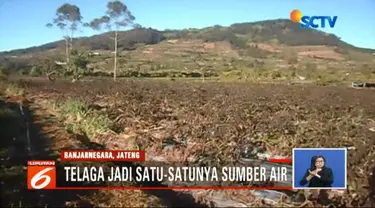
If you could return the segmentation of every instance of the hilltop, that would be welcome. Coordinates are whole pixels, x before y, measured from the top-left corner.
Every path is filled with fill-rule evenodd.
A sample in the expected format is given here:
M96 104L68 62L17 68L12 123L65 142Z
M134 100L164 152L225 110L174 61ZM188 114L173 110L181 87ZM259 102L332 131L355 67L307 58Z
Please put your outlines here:
M322 32L318 30L301 28L299 24L285 19L279 19L245 23L237 23L227 27L217 25L210 27L199 29L169 30L160 31L150 28L140 28L119 32L120 70L123 76L133 76L135 72L139 76L165 76L158 73L154 75L146 74L150 71L170 71L176 71L171 74L183 71L199 71L204 64L208 76L220 76L228 71L241 71L233 74L243 74L246 69L260 68L265 69L285 69L305 67L323 69L339 68L341 70L353 70L360 63L362 68L371 68L374 58L375 49L368 49L356 47L345 42L335 35ZM57 41L38 46L0 53L0 58L12 63L13 68L25 68L46 57L61 61L64 61L64 41ZM95 71L107 71L111 69L111 51L114 45L106 33L97 35L74 39L74 47L82 51L89 51L97 56L90 58L90 68Z
M283 44L291 46L308 45L319 45L336 46L345 49L352 49L364 52L375 53L375 49L369 49L356 47L343 41L337 36L312 29L307 29L301 28L299 24L286 19L278 19L276 20L270 20L246 23L235 23L228 27L224 27L217 25L201 29L168 30L160 31L150 28L139 28L128 31L120 32L119 37L123 40L119 42L119 47L126 50L133 49L136 43L153 44L157 44L166 39L200 39L206 42L226 41L230 42L233 46L240 48L246 47L249 42L267 43L274 44ZM105 33L102 34L75 39L75 45L80 46L87 47L92 50L108 50L112 47L112 43L108 38ZM64 41L58 41L23 49L19 49L5 52L0 52L1 55L18 55L43 51L57 48L64 45Z

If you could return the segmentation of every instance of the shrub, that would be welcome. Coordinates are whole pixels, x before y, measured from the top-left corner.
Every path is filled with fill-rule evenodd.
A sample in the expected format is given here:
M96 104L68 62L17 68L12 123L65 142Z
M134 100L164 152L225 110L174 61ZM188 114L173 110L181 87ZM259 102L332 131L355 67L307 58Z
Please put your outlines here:
M33 66L29 72L29 75L32 76L40 76L41 75L41 71L39 67Z

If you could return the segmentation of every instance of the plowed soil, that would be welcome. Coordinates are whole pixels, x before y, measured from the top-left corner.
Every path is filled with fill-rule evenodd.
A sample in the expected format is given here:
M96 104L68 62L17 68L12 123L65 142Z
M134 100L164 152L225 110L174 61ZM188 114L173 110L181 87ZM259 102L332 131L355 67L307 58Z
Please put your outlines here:
M120 128L123 135L135 135L135 141L140 148L156 152L162 152L161 144L165 140L171 138L178 142L188 141L197 145L181 153L181 157L189 156L208 160L225 161L238 158L241 146L253 143L260 143L267 147L269 151L279 155L291 156L293 147L348 147L348 188L345 192L343 199L338 199L332 203L343 206L369 206L371 202L370 195L371 188L369 182L371 172L375 164L375 132L370 130L375 127L375 90L357 90L346 87L327 87L311 85L291 85L216 83L209 83L138 80L123 80L119 82L98 79L98 80L73 83L66 81L51 82L42 80L21 80L16 83L25 89L28 97L31 101L75 99L82 99L90 105L95 105L105 109ZM127 141L114 141L121 144ZM100 143L100 137L94 140Z

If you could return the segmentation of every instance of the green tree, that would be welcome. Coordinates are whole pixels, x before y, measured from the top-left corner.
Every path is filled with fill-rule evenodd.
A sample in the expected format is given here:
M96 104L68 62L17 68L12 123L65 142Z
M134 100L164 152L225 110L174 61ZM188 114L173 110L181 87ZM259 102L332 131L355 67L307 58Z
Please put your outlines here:
M110 37L114 42L114 50L113 55L114 53L113 76L114 80L116 80L117 74L117 65L118 47L118 43L120 40L118 37L118 33L121 28L132 27L139 27L139 25L134 24L135 17L131 13L126 5L120 1L111 1L107 3L107 10L105 15L99 18L94 18L91 22L83 24L89 27L100 32L103 28L110 33Z
M88 54L83 53L85 52L80 53L76 50L73 50L71 54L72 54L72 58L71 65L73 78L72 82L78 81L80 77L84 74L88 72L88 66L89 62L88 59Z
M46 26L50 28L54 27L53 26L57 27L63 32L63 36L65 41L66 57L66 61L67 71L69 71L70 61L70 51L72 50L73 46L73 40L74 32L77 31L78 27L80 26L82 22L81 23L82 18L80 10L78 6L66 3L57 8L56 12L56 16L53 20L53 23L48 23Z
M37 66L33 66L29 72L29 75L32 76L37 76L41 75L41 69Z

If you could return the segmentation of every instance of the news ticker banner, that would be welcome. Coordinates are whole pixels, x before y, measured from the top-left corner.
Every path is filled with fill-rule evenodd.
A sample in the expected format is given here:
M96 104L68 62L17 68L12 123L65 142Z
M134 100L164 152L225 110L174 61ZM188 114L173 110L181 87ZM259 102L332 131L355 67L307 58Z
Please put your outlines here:
M61 162L45 160L38 160L28 161L27 178L27 184L29 189L291 189L292 185L292 169L290 163L291 159L270 159L269 161L251 160L234 164L223 165L219 166L202 166L192 163L187 164L146 161L146 153L142 151L86 151L74 150L74 151L61 151ZM130 185L123 182L133 182L134 185Z

